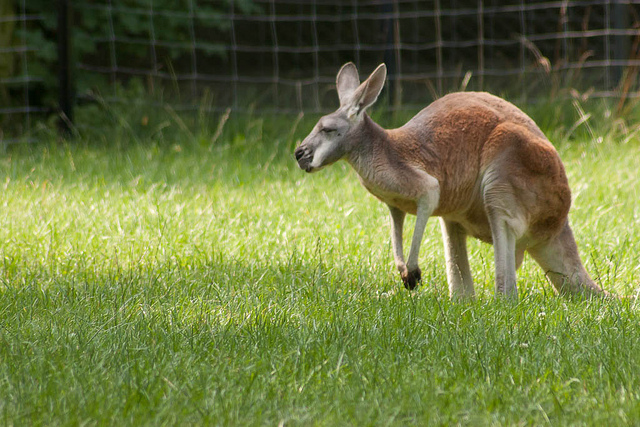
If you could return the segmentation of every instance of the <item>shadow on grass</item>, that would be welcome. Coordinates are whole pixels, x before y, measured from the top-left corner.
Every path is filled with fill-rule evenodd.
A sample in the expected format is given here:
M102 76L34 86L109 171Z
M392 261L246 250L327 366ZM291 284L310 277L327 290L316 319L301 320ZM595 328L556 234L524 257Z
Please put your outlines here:
M357 266L342 270L317 259L301 259L292 255L288 261L235 261L218 257L207 260L188 260L148 266L85 268L52 274L49 266L29 265L4 278L0 304L3 321L0 372L4 413L9 419L23 417L36 422L46 415L49 420L85 419L166 421L173 414L180 413L183 420L240 423L259 420L278 421L285 411L292 420L372 422L398 418L431 422L459 419L461 412L478 419L497 413L505 420L545 421L528 409L533 401L551 416L573 419L606 400L612 407L632 409L640 397L636 394L619 395L619 390L638 390L639 311L622 302L572 302L554 296L529 294L516 303L481 297L476 302L450 302L443 289L424 289L415 293L405 292L400 283ZM47 415L36 409L44 403L48 409Z

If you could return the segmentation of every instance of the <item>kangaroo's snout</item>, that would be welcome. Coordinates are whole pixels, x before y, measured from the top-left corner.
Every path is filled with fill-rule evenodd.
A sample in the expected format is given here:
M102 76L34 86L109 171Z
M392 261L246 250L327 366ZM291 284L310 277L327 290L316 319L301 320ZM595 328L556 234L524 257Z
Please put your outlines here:
M295 149L294 154L299 167L303 170L307 172L311 172L312 166L311 168L311 164L313 156L308 147L301 145Z

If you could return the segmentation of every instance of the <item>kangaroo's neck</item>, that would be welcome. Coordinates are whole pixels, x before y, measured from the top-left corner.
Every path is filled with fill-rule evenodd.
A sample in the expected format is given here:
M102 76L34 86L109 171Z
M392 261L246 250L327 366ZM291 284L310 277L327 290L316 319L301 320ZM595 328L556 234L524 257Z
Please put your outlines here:
M388 131L383 128L376 123L365 113L363 117L363 121L354 137L355 143L347 158L352 167L364 178L372 173L371 169L387 160L389 149L392 148L393 143Z
M431 166L433 154L424 144L425 141L405 126L397 129L385 130L365 114L363 118L363 122L354 137L357 141L347 159L360 176L366 180L371 177L378 170L390 167L397 168L408 162L416 162Z

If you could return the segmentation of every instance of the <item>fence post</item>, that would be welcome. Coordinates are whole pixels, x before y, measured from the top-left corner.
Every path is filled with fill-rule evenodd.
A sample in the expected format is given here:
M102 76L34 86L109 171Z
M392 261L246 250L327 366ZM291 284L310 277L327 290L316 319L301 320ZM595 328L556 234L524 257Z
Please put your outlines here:
M58 56L59 112L60 116L59 125L60 131L64 134L70 134L73 126L73 101L74 95L72 73L72 57L71 17L70 4L69 0L58 0L58 21L57 40Z

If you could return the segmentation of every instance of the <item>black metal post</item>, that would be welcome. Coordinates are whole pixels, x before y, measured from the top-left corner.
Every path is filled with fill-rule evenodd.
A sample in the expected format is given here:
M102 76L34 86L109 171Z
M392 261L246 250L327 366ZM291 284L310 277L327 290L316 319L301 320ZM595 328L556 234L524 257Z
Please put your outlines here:
M63 134L70 134L73 126L73 101L74 95L72 73L72 51L71 24L70 19L71 13L69 0L58 0L58 26L57 30L58 64L59 96L59 112L60 116L59 125L60 129Z

